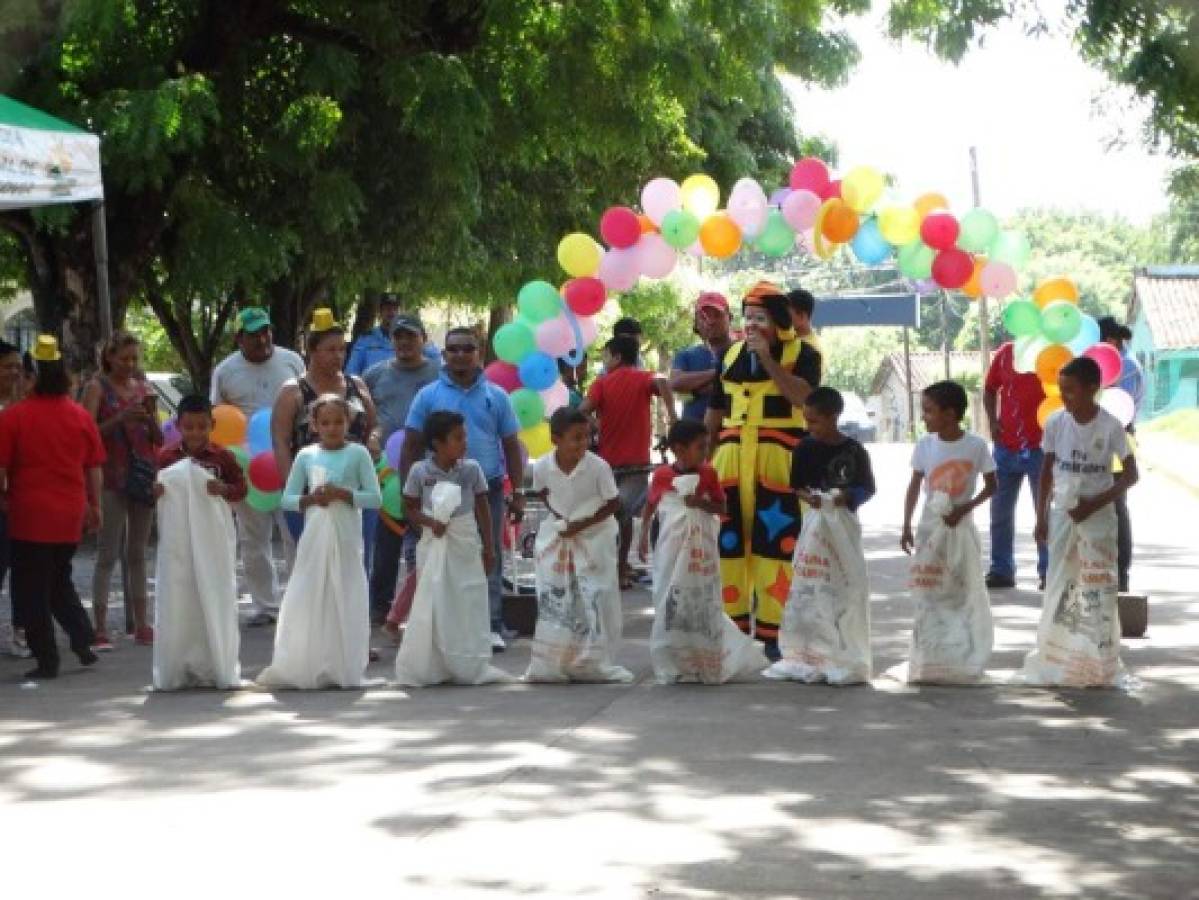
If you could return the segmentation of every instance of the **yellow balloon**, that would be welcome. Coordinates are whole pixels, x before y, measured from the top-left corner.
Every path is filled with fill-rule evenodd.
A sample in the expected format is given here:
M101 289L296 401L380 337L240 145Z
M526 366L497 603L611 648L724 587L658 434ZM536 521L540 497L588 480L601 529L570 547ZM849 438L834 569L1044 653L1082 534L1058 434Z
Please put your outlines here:
M1063 300L1077 305L1079 301L1079 292L1074 282L1066 278L1055 278L1046 281L1037 286L1034 292L1033 298L1037 305L1042 308L1057 300Z
M549 452L553 447L548 423L543 421L533 426L520 431L518 437L525 446L531 460L539 458Z
M931 213L937 210L947 210L949 207L948 199L943 195L935 192L931 192L922 195L916 200L914 205L921 221Z
M912 207L891 206L883 209L879 215L879 227L884 239L894 246L903 246L909 244L919 236L920 230L920 218L916 209Z
M601 257L601 247L587 234L577 232L565 236L558 245L557 258L564 271L576 278L593 276L598 270Z
M860 166L851 170L842 178L841 193L842 198L855 212L864 213L872 209L884 190L884 182L882 174L872 167Z
M702 174L695 174L685 179L680 186L680 195L683 208L695 215L698 220L702 222L709 218L718 208L720 196L719 186L712 177Z

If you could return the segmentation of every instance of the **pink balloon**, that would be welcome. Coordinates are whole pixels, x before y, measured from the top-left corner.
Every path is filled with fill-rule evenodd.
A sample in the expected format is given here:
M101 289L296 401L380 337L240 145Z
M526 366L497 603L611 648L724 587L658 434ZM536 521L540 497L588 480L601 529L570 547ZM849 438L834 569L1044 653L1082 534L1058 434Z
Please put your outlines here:
M989 297L1000 298L1007 297L1015 291L1017 286L1017 277L1014 269L1006 263L998 261L989 261L983 268L979 277L979 285L983 294Z
M639 256L638 267L641 273L647 277L654 278L664 278L672 272L677 262L677 251L667 243L660 234L649 233L643 235L635 248Z
M698 259L704 257L704 250L700 241L697 239L692 245L687 248L685 252Z
M764 228L769 210L768 200L764 191L753 178L742 178L735 184L728 201L727 208L728 215L738 226L744 238L753 238Z
M1105 387L1115 383L1119 379L1122 368L1122 360L1118 351L1111 345L1104 343L1100 343L1092 346L1083 352L1083 356L1093 359L1100 366L1101 384Z
M635 213L627 207L617 206L608 209L601 218L600 225L600 233L606 243L615 248L628 248L636 244L641 235L641 225Z
M575 343L574 332L570 324L564 316L560 315L537 324L535 337L538 349L550 356L556 358L564 355L574 349Z
M496 360L486 366L483 372L486 378L510 394L521 386L518 370L516 366L500 360Z
M681 198L680 187L674 180L662 177L652 179L643 189L641 196L641 203L643 211L655 224L660 226L664 217L670 212L681 208Z
M597 275L609 291L620 292L628 290L635 286L640 274L638 254L634 248L610 249L601 259Z
M829 189L831 182L827 165L820 159L813 157L807 157L796 162L791 171L789 181L790 186L793 190L806 189L818 195L822 195Z
M588 316L578 316L577 321L585 348L594 343L598 336L598 327L594 317Z
M563 293L568 307L577 315L584 316L594 315L602 309L607 297L607 291L602 281L593 277L574 278L566 283Z
M569 402L569 392L565 384L560 380L549 388L539 392L543 402L546 416L550 415L557 409L567 405Z
M817 194L805 189L799 189L791 191L783 202L781 209L785 222L798 232L802 232L813 227L823 201Z

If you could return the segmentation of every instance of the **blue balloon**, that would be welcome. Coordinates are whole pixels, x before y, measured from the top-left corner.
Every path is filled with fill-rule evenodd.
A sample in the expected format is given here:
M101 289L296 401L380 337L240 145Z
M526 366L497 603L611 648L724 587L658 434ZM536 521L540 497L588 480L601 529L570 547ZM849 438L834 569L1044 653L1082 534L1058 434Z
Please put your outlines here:
M271 426L271 417L272 411L270 407L264 407L255 411L250 417L247 428L247 442L251 456L267 451L272 449Z
M1084 313L1081 317L1080 329L1077 335L1065 345L1077 356L1081 355L1085 350L1099 342L1100 333L1098 324L1094 317Z
M855 235L851 242L851 247L857 259L865 265L877 265L890 257L893 251L892 245L883 237L876 218L871 217L864 222Z
M557 380L559 376L557 365L553 357L541 351L532 351L526 355L519 364L518 369L521 382L524 387L534 391L541 391L550 388Z

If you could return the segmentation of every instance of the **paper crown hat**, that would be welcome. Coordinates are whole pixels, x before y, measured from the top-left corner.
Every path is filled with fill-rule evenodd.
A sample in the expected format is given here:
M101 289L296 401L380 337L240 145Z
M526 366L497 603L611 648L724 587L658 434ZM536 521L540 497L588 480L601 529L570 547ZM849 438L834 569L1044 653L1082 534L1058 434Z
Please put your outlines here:
M34 360L45 362L55 362L62 359L57 339L51 335L39 335L37 338L31 354Z
M339 327L331 309L327 308L319 308L314 310L312 321L309 328L310 332L317 333L331 330Z

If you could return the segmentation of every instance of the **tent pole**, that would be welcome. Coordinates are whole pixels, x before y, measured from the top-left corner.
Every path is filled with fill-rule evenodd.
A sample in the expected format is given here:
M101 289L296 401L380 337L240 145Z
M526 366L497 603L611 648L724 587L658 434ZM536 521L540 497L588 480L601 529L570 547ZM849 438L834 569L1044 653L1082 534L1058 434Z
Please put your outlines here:
M914 394L912 388L912 377L910 347L909 327L905 325L903 331L903 337L905 372L905 383L909 422L909 437L911 441L915 441L916 434Z
M94 203L92 217L94 251L95 255L101 338L106 341L111 337L113 330L112 312L108 274L108 251L104 201Z

